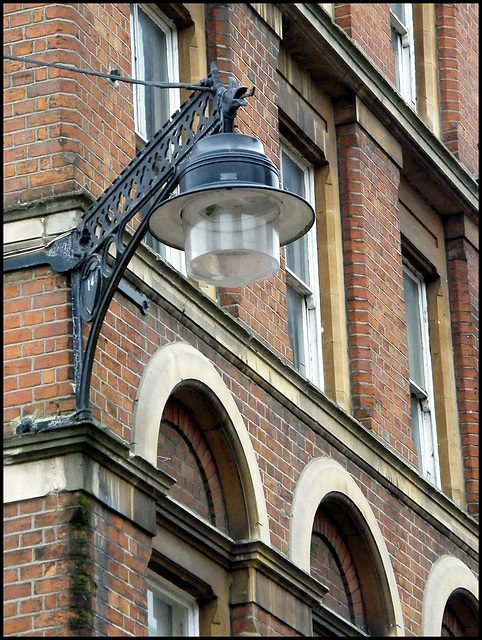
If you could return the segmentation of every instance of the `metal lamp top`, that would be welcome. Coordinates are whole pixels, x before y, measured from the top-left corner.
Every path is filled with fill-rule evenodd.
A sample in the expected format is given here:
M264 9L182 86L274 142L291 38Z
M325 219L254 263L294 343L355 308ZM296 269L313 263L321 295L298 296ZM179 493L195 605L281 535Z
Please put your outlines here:
M315 216L311 205L299 196L279 188L279 173L275 165L264 153L262 143L257 139L247 135L232 133L221 133L212 135L197 142L191 154L180 169L179 179L181 192L167 200L151 214L149 225L151 233L163 243L178 249L184 249L182 214L184 208L194 203L199 204L200 209L216 203L220 204L227 200L260 197L267 197L279 210L279 230L280 246L292 242L306 233L314 223Z

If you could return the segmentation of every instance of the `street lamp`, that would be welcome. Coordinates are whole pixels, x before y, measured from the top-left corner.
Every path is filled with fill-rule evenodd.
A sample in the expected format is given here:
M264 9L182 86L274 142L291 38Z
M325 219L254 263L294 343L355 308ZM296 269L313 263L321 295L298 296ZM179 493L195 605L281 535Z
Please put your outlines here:
M264 154L261 142L249 136L233 133L221 133L197 142L179 174L180 195L170 198L151 214L149 227L152 234L167 245L185 250L187 275L191 278L221 286L237 287L270 277L279 269L280 246L293 241L305 233L313 223L313 212L310 205L298 196L279 189L279 174L273 162Z
M103 321L111 300L129 262L148 229L163 243L185 251L187 274L194 279L230 287L238 287L273 275L279 269L279 248L305 234L314 223L314 211L306 201L279 188L279 173L273 162L264 154L261 142L251 137L234 132L234 119L238 109L254 91L235 84L231 78L228 89L221 83L217 67L213 62L210 75L199 84L189 98L84 214L77 228L57 240L44 253L43 258L55 271L71 273L74 365L76 392L76 420L90 418L89 397L94 354ZM66 419L35 426L19 425L19 431L57 426L73 421ZM136 215L140 221L136 229L127 230L127 225ZM83 347L83 329L89 327L85 351ZM180 193L172 195L179 184Z

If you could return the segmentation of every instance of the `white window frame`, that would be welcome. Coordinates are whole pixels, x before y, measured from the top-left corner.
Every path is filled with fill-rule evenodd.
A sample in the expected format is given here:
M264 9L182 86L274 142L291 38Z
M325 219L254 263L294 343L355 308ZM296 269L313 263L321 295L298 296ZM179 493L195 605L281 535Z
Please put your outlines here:
M165 35L167 54L166 58L168 75L167 82L179 82L179 65L177 31L175 26L166 16L162 15L147 3L131 3L131 36L132 58L132 77L143 80L143 71L140 67L142 61L138 52L139 30L138 14L141 10L150 18ZM136 133L144 143L148 142L146 128L145 107L142 102L142 96L143 92L142 85L133 84L133 92ZM176 111L180 105L180 89L161 89L168 92L169 115Z
M149 636L159 637L154 614L155 600L160 601L165 605L169 606L171 615L172 633L172 637L187 636L192 637L199 636L199 608L195 598L160 576L149 570L147 579L148 591L148 630Z
M287 258L286 269L286 278L287 288L292 290L302 297L301 323L300 332L302 336L302 347L304 355L304 362L298 364L297 368L302 374L319 388L323 390L324 384L321 335L323 330L321 318L321 302L319 284L316 222L306 235L306 247L308 254L308 272L309 282L305 282L293 271L289 267ZM283 155L285 154L302 170L304 178L304 193L298 194L304 197L315 209L314 184L314 170L291 145L283 140L281 158L281 172L283 176ZM296 363L299 354L294 353Z
M440 469L436 425L432 367L430 347L428 310L426 288L423 276L410 265L404 262L404 273L416 284L419 309L421 345L413 345L421 350L424 385L422 386L410 378L411 409L412 415L413 437L419 460L419 469L421 474L437 488L441 488ZM407 324L409 311L406 306Z
M416 107L416 89L415 66L415 57L413 15L412 3L402 3L400 5L403 11L403 21L393 10L394 5L390 3L390 20L392 40L392 44L395 56L395 64L397 88L404 99L414 110Z
M141 61L138 54L139 30L138 12L142 11L160 28L166 37L168 82L179 82L179 68L177 30L174 24L165 16L161 15L151 6L147 4L131 3L131 36L132 58L132 77L142 79L144 74L139 67ZM162 257L182 274L186 276L185 256L184 251L169 247L158 240L148 231L144 240L144 244L151 248L156 254ZM135 130L139 148L148 142L146 127L145 106L142 100L143 92L140 85L134 84L133 90ZM168 92L169 117L180 108L180 89L162 89Z

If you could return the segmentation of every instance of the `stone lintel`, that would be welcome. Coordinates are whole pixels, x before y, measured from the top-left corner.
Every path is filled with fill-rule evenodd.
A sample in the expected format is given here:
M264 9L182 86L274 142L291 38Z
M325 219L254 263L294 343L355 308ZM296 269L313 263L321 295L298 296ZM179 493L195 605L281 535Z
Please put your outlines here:
M156 502L168 492L174 481L170 476L153 467L144 460L130 454L129 446L104 429L88 421L76 425L55 428L36 433L28 433L4 439L4 503L8 503L41 497L65 491L83 491L95 497L100 502L133 522L153 535L156 531Z

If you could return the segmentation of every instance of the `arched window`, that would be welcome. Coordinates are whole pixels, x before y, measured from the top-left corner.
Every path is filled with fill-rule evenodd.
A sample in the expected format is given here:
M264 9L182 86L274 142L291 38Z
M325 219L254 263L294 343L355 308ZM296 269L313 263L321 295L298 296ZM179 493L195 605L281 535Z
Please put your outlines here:
M450 556L443 556L436 561L431 570L425 586L422 607L422 636L469 637L478 636L479 627L478 612L478 580L469 568L460 559Z
M329 588L331 593L325 596L322 604L313 613L313 630L315 635L324 636L370 635L385 636L404 635L403 616L393 569L383 536L368 502L352 477L341 465L329 458L315 458L304 469L297 484L294 496L290 525L289 556L293 561Z
M147 603L149 625L152 634L195 635L229 635L231 626L231 612L228 594L230 581L226 558L233 543L254 540L269 545L269 526L259 470L248 433L231 393L209 360L190 345L183 343L174 343L161 348L150 360L144 370L136 399L132 435L131 455L142 457L148 465L166 473L175 480L167 496L160 496L157 505L157 531L149 564Z

